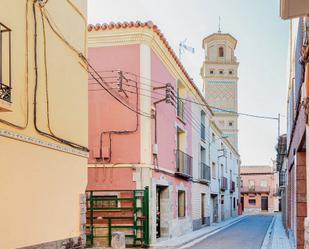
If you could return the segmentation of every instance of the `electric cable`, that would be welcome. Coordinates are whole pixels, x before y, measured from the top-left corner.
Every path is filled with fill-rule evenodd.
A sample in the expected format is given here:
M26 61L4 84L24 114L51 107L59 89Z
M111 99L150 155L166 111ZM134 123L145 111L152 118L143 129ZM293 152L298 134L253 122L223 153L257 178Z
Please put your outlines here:
M25 89L26 101L26 109L25 122L23 125L15 124L12 122L2 119L0 119L0 122L6 125L11 126L18 129L22 130L27 128L29 121L29 76L29 65L28 58L29 54L28 47L28 18L29 0L26 0L26 4L25 15L26 19L25 24L25 40L26 38L25 46L26 50L25 57L25 63L26 71L25 78L26 85Z

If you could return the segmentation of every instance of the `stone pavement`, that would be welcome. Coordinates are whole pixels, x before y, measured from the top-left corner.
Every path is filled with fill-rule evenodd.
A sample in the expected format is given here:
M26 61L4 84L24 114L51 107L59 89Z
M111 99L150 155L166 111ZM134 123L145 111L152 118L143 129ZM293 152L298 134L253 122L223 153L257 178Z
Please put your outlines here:
M275 218L275 220L272 231L271 246L270 244L269 249L292 249L291 245L290 247L290 242L283 226L282 220L282 216L281 214L277 214Z
M235 217L222 222L213 224L210 226L194 231L176 238L171 239L153 244L149 247L152 249L176 249L182 248L180 247L186 248L186 244L190 243L190 242L202 239L206 236L209 236L218 232L238 222L247 217L247 215L240 215L242 216Z

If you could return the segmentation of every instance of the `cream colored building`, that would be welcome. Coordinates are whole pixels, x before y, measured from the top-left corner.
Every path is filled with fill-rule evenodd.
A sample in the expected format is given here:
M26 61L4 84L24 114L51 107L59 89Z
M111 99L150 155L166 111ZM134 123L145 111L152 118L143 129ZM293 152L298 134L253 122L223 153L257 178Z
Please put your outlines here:
M17 0L1 0L0 5L0 127L0 152L1 156L0 173L0 194L1 198L0 219L1 249L22 248L32 248L40 244L58 249L72 238L75 245L81 234L85 220L81 216L84 210L82 194L85 190L87 181L87 115L88 111L87 88L87 73L84 68L85 64L82 58L86 52L86 0L81 0L25 1Z
M239 63L238 63L234 53L236 47L237 41L234 37L229 34L219 32L208 36L203 39L203 48L205 51L205 58L201 70L201 75L204 81L205 97L215 115L215 121L218 126L228 138L237 151L238 143L238 115L234 113L238 111L238 99L237 95L238 75L237 71Z

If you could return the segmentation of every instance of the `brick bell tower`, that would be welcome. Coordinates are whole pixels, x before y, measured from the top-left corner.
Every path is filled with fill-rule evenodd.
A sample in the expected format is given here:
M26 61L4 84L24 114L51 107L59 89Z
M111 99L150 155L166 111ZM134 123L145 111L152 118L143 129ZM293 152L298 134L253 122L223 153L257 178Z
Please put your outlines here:
M202 45L205 52L205 58L201 70L201 75L203 79L204 89L204 95L206 100L211 107L215 115L215 121L218 126L228 138L237 151L238 148L238 116L236 112L238 111L238 96L237 92L238 84L238 64L237 59L234 54L234 51L236 47L237 41L233 36L227 33L221 33L221 29L216 33L212 34L203 39Z

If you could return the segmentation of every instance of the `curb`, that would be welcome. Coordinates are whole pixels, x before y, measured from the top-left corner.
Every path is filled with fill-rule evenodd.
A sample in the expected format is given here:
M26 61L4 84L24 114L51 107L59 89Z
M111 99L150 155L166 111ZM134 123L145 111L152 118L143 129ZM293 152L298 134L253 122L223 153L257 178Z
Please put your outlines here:
M224 226L219 227L213 230L202 234L194 238L190 239L185 242L176 245L156 246L150 246L150 249L185 249L190 248L194 245L198 243L208 237L229 227L239 222L248 217L248 215L243 215L243 216L229 223Z
M276 220L278 216L274 215L272 221L269 226L267 230L262 244L261 249L270 249L270 247L272 243L273 228Z
M224 230L237 223L245 219L246 218L248 218L248 215L244 215L244 216L226 225L213 230L214 231L211 231L195 238L187 242L183 243L179 249L188 249L202 241L207 238L219 232Z

